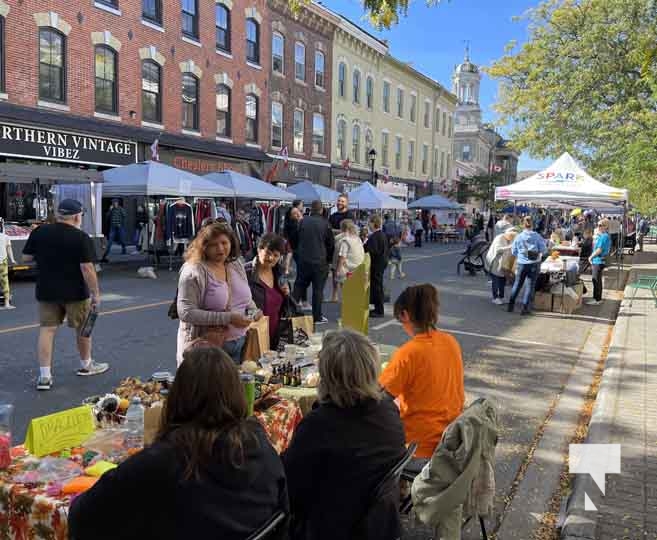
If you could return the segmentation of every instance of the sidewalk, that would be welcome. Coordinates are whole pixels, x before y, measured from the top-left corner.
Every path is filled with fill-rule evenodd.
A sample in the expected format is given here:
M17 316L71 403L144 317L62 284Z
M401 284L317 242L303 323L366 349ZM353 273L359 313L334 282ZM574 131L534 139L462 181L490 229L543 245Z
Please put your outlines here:
M576 475L574 482L574 489L568 504L568 515L562 530L562 539L629 540L657 540L657 309L649 290L639 290L631 307L630 300L633 291L627 286L616 324L600 389L596 402L586 442L590 444L621 444L621 473L606 475L606 492L604 498L588 475ZM628 284L634 282L639 275L657 275L657 246L645 244L645 251L635 254ZM584 491L598 508L597 512L584 510Z

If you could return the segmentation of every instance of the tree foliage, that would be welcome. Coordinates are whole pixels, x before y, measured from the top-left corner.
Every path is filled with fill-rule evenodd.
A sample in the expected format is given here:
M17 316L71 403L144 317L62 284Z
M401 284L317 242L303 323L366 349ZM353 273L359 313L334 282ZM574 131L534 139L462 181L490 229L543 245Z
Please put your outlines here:
M530 39L519 48L510 43L505 55L488 70L489 74L500 81L500 97L495 107L502 123L509 126L512 145L537 157L555 157L567 150L585 164L593 175L630 190L632 203L646 210L655 205L657 196L657 0L547 0L525 14L529 21Z
M492 174L486 174L474 175L469 177L461 178L458 184L456 192L456 198L459 203L464 203L472 199L485 201L487 208L490 208L494 200L495 188L502 185L504 179L501 174L494 173Z

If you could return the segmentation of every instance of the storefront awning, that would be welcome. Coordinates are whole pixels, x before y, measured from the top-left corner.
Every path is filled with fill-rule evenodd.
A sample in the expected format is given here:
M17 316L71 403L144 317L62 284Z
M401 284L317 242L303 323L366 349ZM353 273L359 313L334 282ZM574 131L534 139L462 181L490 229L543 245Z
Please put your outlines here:
M21 183L32 182L37 179L44 184L50 183L67 184L85 184L93 182L102 182L101 174L95 170L90 170L67 167L58 167L42 165L11 163L0 163L0 182L10 182Z

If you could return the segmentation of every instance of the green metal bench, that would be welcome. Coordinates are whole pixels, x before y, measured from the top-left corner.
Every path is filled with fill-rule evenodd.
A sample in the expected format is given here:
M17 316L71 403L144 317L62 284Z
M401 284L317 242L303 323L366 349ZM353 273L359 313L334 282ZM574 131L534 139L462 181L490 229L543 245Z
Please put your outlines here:
M630 307L631 307L638 290L650 290L654 300L655 300L655 305L657 308L657 276L639 276L635 282L627 284L629 285L627 286L633 289L632 296L630 300Z

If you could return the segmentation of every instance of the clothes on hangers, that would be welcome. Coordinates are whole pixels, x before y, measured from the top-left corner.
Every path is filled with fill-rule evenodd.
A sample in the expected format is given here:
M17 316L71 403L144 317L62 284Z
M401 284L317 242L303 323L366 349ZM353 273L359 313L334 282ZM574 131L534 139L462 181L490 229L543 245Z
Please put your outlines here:
M175 242L191 241L194 236L195 231L194 224L193 213L191 205L185 201L179 200L169 205L166 211L166 240Z

